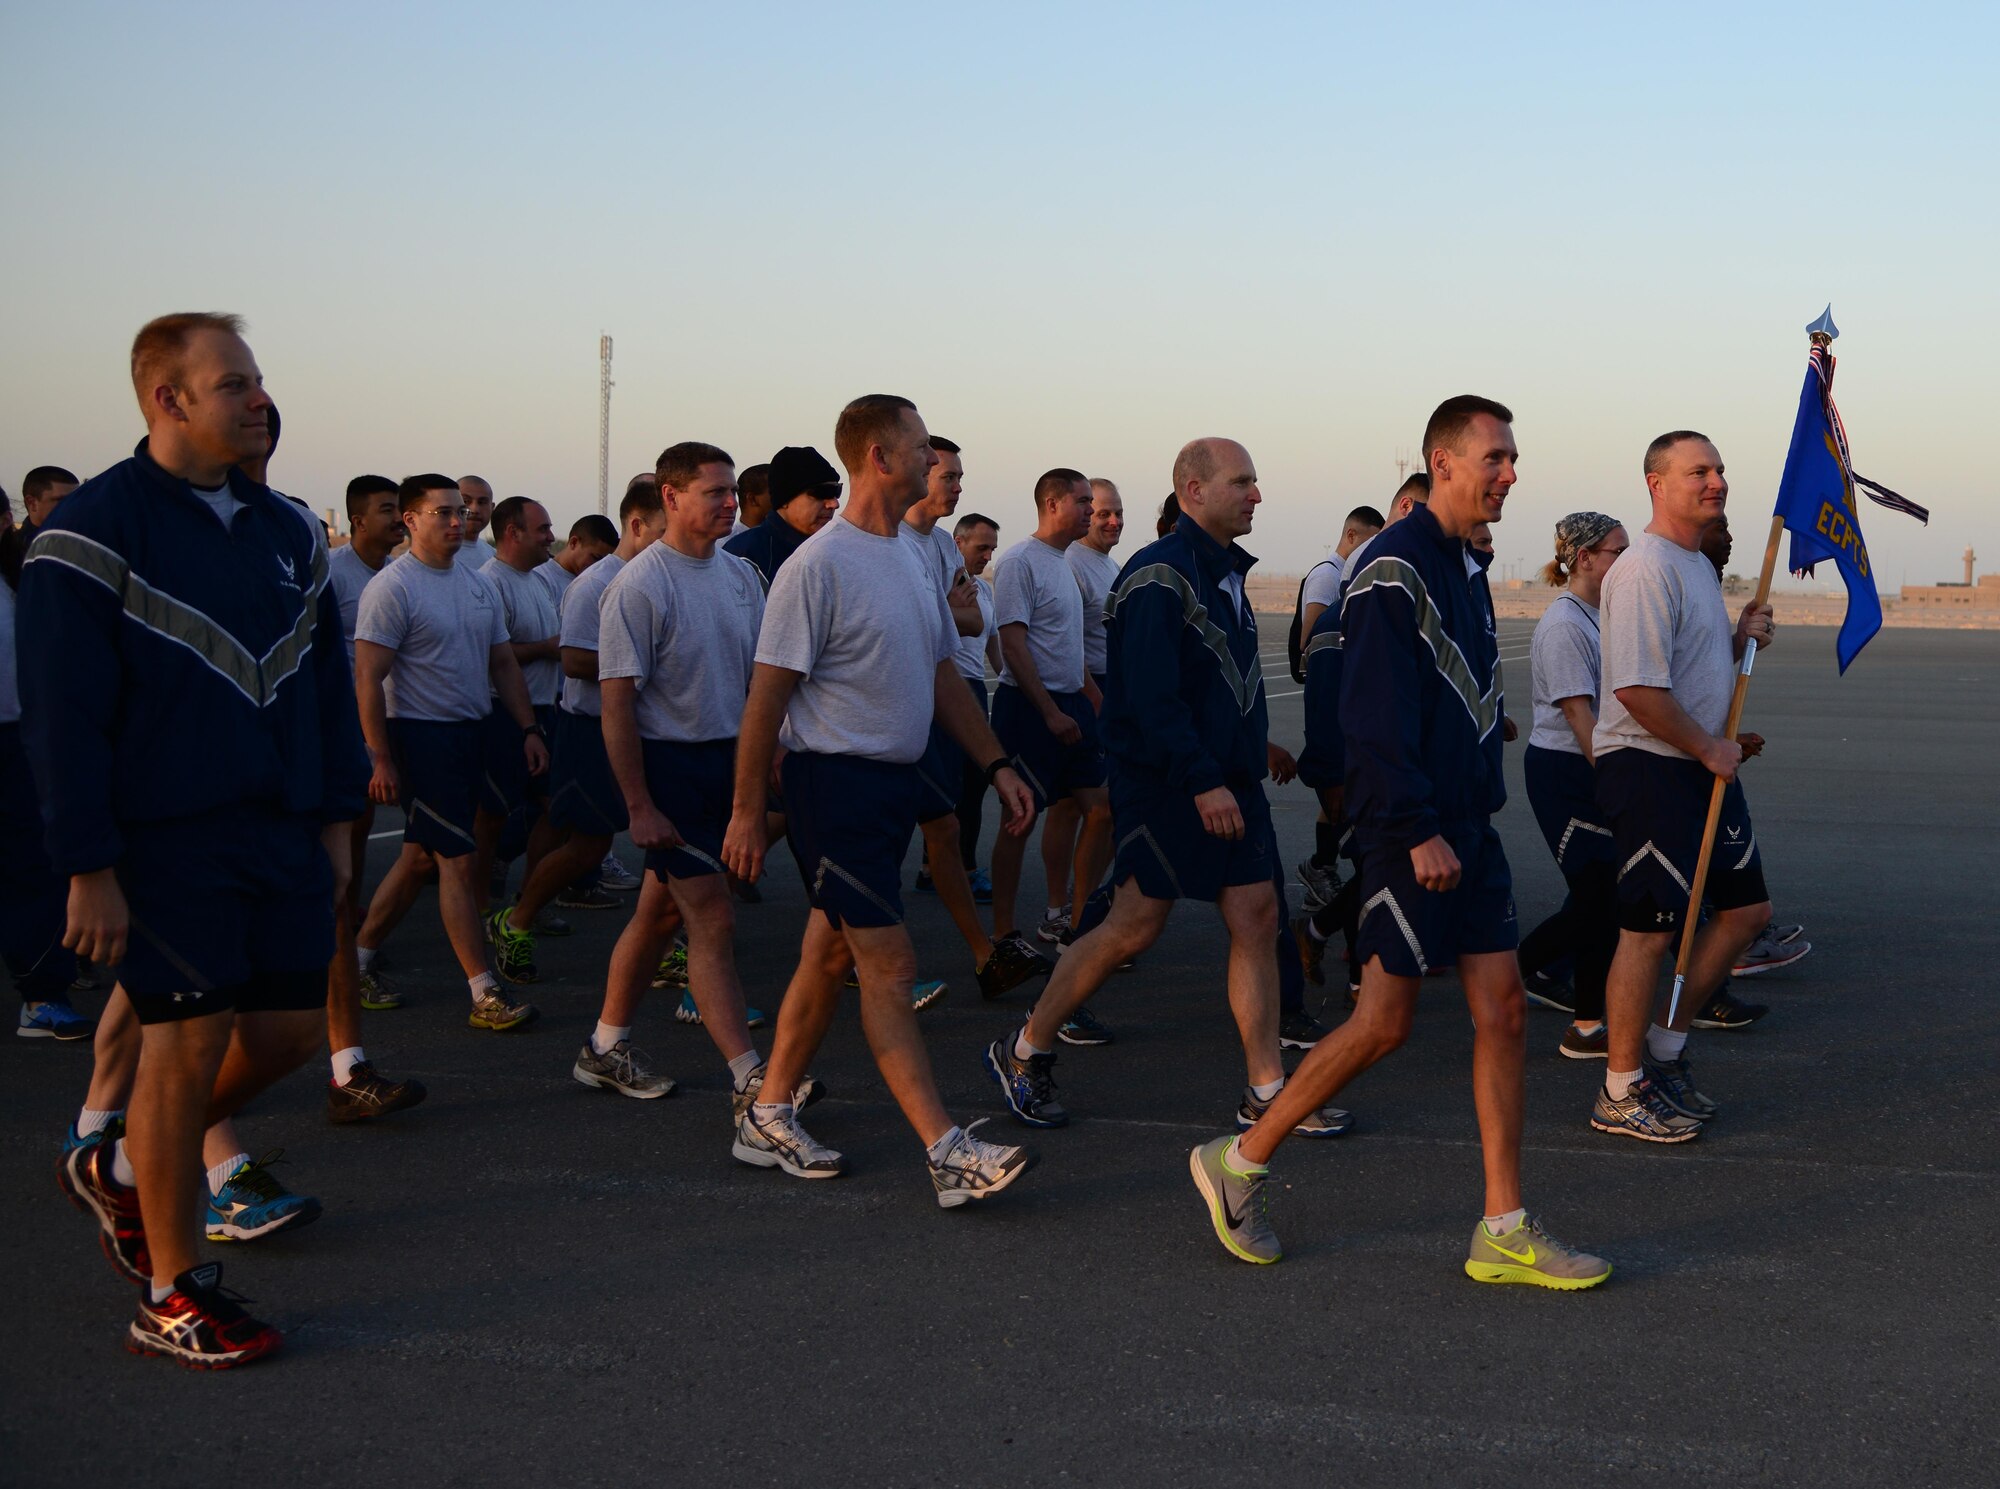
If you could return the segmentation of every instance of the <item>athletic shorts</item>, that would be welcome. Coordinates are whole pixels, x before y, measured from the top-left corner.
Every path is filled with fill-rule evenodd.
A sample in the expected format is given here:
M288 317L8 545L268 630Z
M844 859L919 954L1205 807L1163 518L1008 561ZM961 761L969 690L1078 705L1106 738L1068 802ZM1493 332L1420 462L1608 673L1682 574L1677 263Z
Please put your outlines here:
M641 739L647 788L656 808L672 822L683 843L674 849L647 849L644 866L663 881L672 878L688 879L724 872L721 854L733 803L736 740L730 739L692 743Z
M1700 762L1629 747L1602 754L1595 769L1597 800L1614 833L1620 927L1636 931L1670 931L1680 928L1688 903L1715 777ZM1703 901L1717 911L1761 904L1769 899L1761 867L1761 858L1740 781L1726 786Z
M334 937L331 866L321 843L317 817L235 808L172 821L122 825L127 847L116 872L130 909L129 948L117 974L143 1024L175 1021L221 1012L303 1011L324 1008Z
M1108 696L1108 672L1097 672L1090 675L1098 691L1100 698Z
M901 891L902 868L916 825L921 784L913 764L898 764L848 756L793 752L785 757L782 768L788 841L803 878L809 903L834 922L865 928L897 925L904 919Z
M965 752L935 718L932 723L925 753L915 765L920 784L918 822L925 823L956 815L966 761Z
M475 851L474 822L482 787L488 720L438 721L393 718L388 721L392 754L401 783L401 804L406 815L405 841L417 843L441 858L456 858Z
M1083 692L1051 693L1051 700L1081 728L1081 736L1075 744L1061 744L1049 730L1038 711L1019 689L1004 683L995 688L991 723L999 744L1034 795L1038 811L1078 790L1105 785L1106 767L1096 714Z
M629 823L623 796L613 775L603 741L600 717L559 710L550 785L549 812L552 824L586 836L611 836L628 829Z
M1528 796L1534 814L1558 868L1567 879L1588 868L1613 862L1613 832L1597 802L1595 774L1590 762L1581 755L1531 745L1525 750L1523 764Z
M1365 847L1360 854L1360 903L1356 958L1363 966L1376 955L1389 974L1412 978L1455 963L1460 956L1517 950L1519 933L1509 867L1500 838L1490 824L1480 821L1444 829L1442 834L1460 861L1461 875L1457 886L1441 894L1417 885L1408 848Z
M1124 772L1113 775L1110 793L1115 849L1112 877L1114 885L1136 878L1141 893L1158 900L1190 899L1215 902L1224 888L1270 881L1273 875L1275 843L1268 803L1260 784L1232 788L1245 822L1243 836L1233 840L1217 837L1204 829L1192 795L1180 788L1136 782Z
M525 804L546 802L550 787L550 771L532 776L528 770L523 731L510 713L497 702L487 720L480 806L497 815L507 816ZM552 757L556 708L552 705L535 707L534 713Z

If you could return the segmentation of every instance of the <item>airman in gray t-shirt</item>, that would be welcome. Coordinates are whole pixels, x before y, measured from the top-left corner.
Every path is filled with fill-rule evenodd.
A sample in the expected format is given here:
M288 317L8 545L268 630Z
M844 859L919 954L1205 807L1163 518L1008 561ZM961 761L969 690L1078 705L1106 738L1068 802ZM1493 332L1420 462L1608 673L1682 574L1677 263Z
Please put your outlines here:
M489 676L491 648L508 640L500 604L488 581L462 560L446 568L433 568L410 552L388 563L364 588L358 607L355 638L385 647L396 653L384 685L388 718L448 722L484 719L493 708Z
M1618 688L1638 686L1666 689L1694 723L1713 737L1723 735L1734 685L1734 633L1714 566L1704 555L1652 532L1641 532L1605 576L1601 593L1601 708L1592 743L1597 756L1628 747L1682 760L1694 757L1648 733L1615 696Z
M1000 628L1017 623L1025 625L1028 651L1043 687L1051 694L1077 693L1084 689L1084 601L1076 579L1062 551L1031 535L1011 546L995 565L995 625ZM1010 668L1004 664L1000 681L1011 686L1019 686Z
M761 577L747 561L717 548L711 557L697 560L661 539L624 565L599 605L598 679L629 678L635 681L634 709L639 735L645 739L689 743L734 739L738 735L753 666L764 605Z

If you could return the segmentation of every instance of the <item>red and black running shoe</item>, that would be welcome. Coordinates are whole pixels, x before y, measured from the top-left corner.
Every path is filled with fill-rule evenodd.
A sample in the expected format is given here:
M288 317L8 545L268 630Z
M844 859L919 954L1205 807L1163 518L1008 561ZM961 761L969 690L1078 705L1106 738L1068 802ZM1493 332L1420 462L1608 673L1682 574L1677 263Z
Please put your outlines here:
M179 1275L168 1298L154 1304L149 1290L142 1290L138 1314L128 1330L127 1349L136 1354L164 1355L194 1369L225 1369L252 1362L277 1350L283 1342L278 1330L249 1316L238 1304L249 1301L220 1287L221 1264L207 1263Z
M68 1183L63 1186L79 1206L90 1212L100 1225L100 1244L109 1262L130 1280L151 1284L151 1263L136 1188L118 1183L113 1175L115 1142L99 1142L75 1149L64 1158Z

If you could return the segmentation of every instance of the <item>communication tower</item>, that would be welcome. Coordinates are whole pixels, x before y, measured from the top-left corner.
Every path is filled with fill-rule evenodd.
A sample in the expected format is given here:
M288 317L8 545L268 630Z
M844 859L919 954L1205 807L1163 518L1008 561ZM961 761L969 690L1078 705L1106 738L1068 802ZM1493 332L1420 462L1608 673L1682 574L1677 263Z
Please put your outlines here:
M613 386L612 373L613 340L608 334L600 335L600 407L598 465L598 509L600 514L608 515L609 451L609 427L611 392Z

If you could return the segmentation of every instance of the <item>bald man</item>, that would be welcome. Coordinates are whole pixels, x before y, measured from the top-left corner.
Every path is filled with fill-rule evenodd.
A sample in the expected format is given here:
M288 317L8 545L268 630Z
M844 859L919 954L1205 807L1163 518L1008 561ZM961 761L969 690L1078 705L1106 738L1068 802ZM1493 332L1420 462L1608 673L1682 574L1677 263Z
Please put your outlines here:
M1272 765L1257 629L1243 581L1255 560L1235 541L1250 531L1261 496L1251 455L1235 440L1202 439L1185 446L1174 465L1180 516L1171 532L1129 559L1106 605L1107 665L1102 737L1111 762L1115 892L1108 917L1068 947L1025 1026L989 1046L984 1061L1016 1119L1037 1128L1066 1126L1069 1114L1054 1100L1052 1070L1060 1028L1120 964L1146 951L1159 937L1178 898L1215 902L1231 935L1227 991L1243 1045L1248 1076L1237 1125L1248 1130L1285 1085L1280 1055L1275 839L1261 783ZM1334 1137L1352 1124L1348 1113L1328 1108L1297 1119L1301 1135Z

